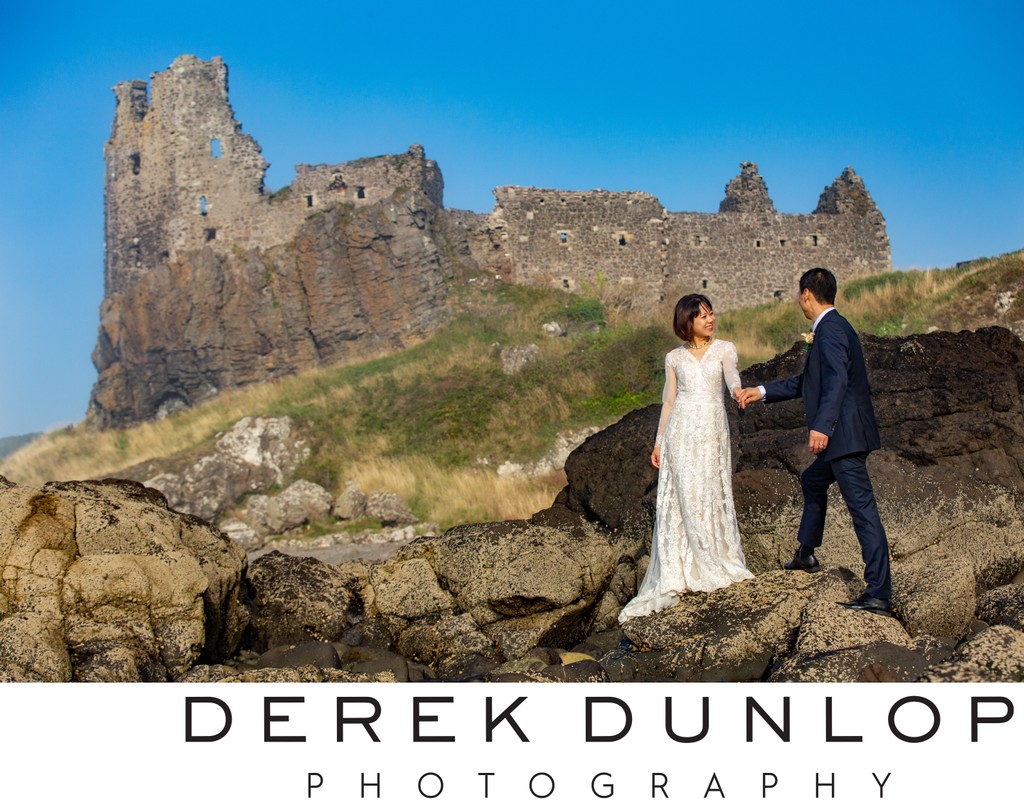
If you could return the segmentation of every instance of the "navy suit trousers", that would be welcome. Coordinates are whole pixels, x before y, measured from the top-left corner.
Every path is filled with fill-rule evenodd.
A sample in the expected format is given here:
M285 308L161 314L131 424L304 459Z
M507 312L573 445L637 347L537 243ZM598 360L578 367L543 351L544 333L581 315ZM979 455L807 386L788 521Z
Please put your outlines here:
M827 506L828 490L833 482L837 482L842 496L849 510L860 546L865 567L866 595L888 600L891 596L891 581L887 541L866 467L867 451L826 460L819 456L801 475L801 485L803 490L804 506L798 537L799 544L813 549L821 546Z

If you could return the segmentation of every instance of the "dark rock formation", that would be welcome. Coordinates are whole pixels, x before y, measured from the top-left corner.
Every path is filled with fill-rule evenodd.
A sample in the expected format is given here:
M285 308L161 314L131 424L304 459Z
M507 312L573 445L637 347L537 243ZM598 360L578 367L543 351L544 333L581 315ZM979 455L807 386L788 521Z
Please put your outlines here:
M101 328L93 358L99 373L90 406L90 415L100 427L124 426L191 406L221 391L384 350L393 350L429 334L448 319L446 255L436 242L434 221L439 211L423 194L411 193L360 209L341 205L312 216L297 229L293 242L265 249L214 250L212 246L180 252L105 298L101 311Z
M882 446L919 467L935 467L934 483L943 495L950 495L963 486L992 483L1024 492L1024 343L1006 329L992 327L973 332L919 334L905 338L864 336L862 340ZM798 400L770 405L754 404L739 419L742 452L738 460L738 469L784 468L793 473L807 464L801 439L804 428L802 403ZM800 345L766 363L751 367L742 374L745 385L754 385L800 372L805 348Z
M890 479L913 500L980 496L990 483L1024 493L1024 344L1005 328L986 328L977 332L937 333L902 338L862 337L874 404L884 451L873 458L879 479L875 487L882 496ZM585 441L566 463L568 484L559 502L613 530L650 517L658 472L648 462L660 414L660 404L629 413L620 422ZM770 404L755 404L742 411L730 406L730 425L733 435L737 507L740 512L775 507L801 495L792 479L810 462L801 400ZM805 350L802 343L769 362L750 367L742 373L744 385L755 385L801 372ZM917 468L919 476L907 473L908 466Z
M358 578L342 569L311 558L289 556L278 552L272 552L255 560L250 567L247 579L247 594L252 615L249 647L262 652L276 646L314 641L331 643L338 640L362 612Z

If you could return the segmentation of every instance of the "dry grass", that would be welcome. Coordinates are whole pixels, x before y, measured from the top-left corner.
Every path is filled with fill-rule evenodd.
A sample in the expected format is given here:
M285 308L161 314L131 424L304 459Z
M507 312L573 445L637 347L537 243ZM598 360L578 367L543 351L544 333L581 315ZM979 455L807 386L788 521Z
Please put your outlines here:
M347 478L356 481L362 491L394 491L425 521L437 522L443 527L459 524L525 518L549 506L566 482L564 473L560 472L535 479L516 477L499 477L493 468L443 468L429 459L420 457L391 459L377 457L363 462L347 470Z

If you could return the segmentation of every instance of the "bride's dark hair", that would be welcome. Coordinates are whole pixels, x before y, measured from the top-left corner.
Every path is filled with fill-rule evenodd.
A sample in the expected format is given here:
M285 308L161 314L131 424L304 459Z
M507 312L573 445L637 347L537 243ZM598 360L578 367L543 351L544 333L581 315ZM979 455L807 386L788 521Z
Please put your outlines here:
M699 314L702 307L706 307L710 311L714 311L709 299L701 294L688 294L681 298L676 304L673 323L674 333L685 342L691 342L693 334L693 321Z

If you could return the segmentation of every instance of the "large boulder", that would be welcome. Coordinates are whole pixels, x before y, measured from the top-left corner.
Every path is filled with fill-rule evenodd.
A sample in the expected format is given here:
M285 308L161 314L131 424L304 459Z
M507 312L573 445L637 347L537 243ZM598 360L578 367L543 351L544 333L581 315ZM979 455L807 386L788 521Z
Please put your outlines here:
M163 493L171 507L209 521L217 520L233 507L242 495L283 485L300 461L308 455L309 449L304 438L298 435L290 418L284 417L244 417L217 439L213 448L176 461L155 461L124 471L124 476L145 481L145 485Z
M363 615L367 573L365 567L357 563L338 566L327 564L315 558L292 556L273 551L254 560L247 576L247 594L251 615L250 647L260 652L279 645L296 644L308 641L335 642Z
M1009 626L999 625L984 631L969 639L955 651L949 660L931 667L919 680L931 682L1024 682L1024 633Z
M452 675L474 669L487 660L496 661L517 657L539 643L570 647L583 639L593 624L596 609L616 567L618 556L610 538L570 513L567 518L457 526L438 537L422 537L400 549L393 558L370 567L364 623L383 625L397 650L415 660Z
M335 500L329 491L316 484L305 480L297 480L279 494L272 496L259 494L249 497L246 501L246 522L258 536L264 537L281 534L299 527L312 521L325 519L330 513Z
M1008 330L996 327L970 332L937 332L906 337L861 336L882 445L917 466L941 466L955 473L955 477L975 483L992 483L1014 490L1024 491L1024 405L1020 394L1024 387L1024 343ZM796 473L809 459L803 449L805 428L801 401L795 400L771 405L754 404L746 409L739 420L740 446L739 469L786 468ZM743 374L744 385L755 385L801 372L804 359L804 346L799 345L768 362L750 367Z
M198 661L222 659L237 650L249 616L239 598L246 565L245 554L211 526L169 510L161 494L129 481L49 483L40 490L6 485L0 493L0 565L3 571L0 586L0 677L22 681L65 681L69 679L104 681L168 680L179 677Z
M469 612L480 626L507 619L525 617L562 608L577 603L592 605L608 583L616 563L608 539L592 528L581 523L574 529L562 529L539 525L526 521L456 526L439 537L416 541L398 553L403 558L418 556L429 561L444 589L451 593L461 610Z
M569 455L565 463L567 485L556 502L612 530L632 528L642 531L651 527L657 487L658 472L651 464L650 457L658 427L661 405L652 405L628 414L614 425L591 436Z

